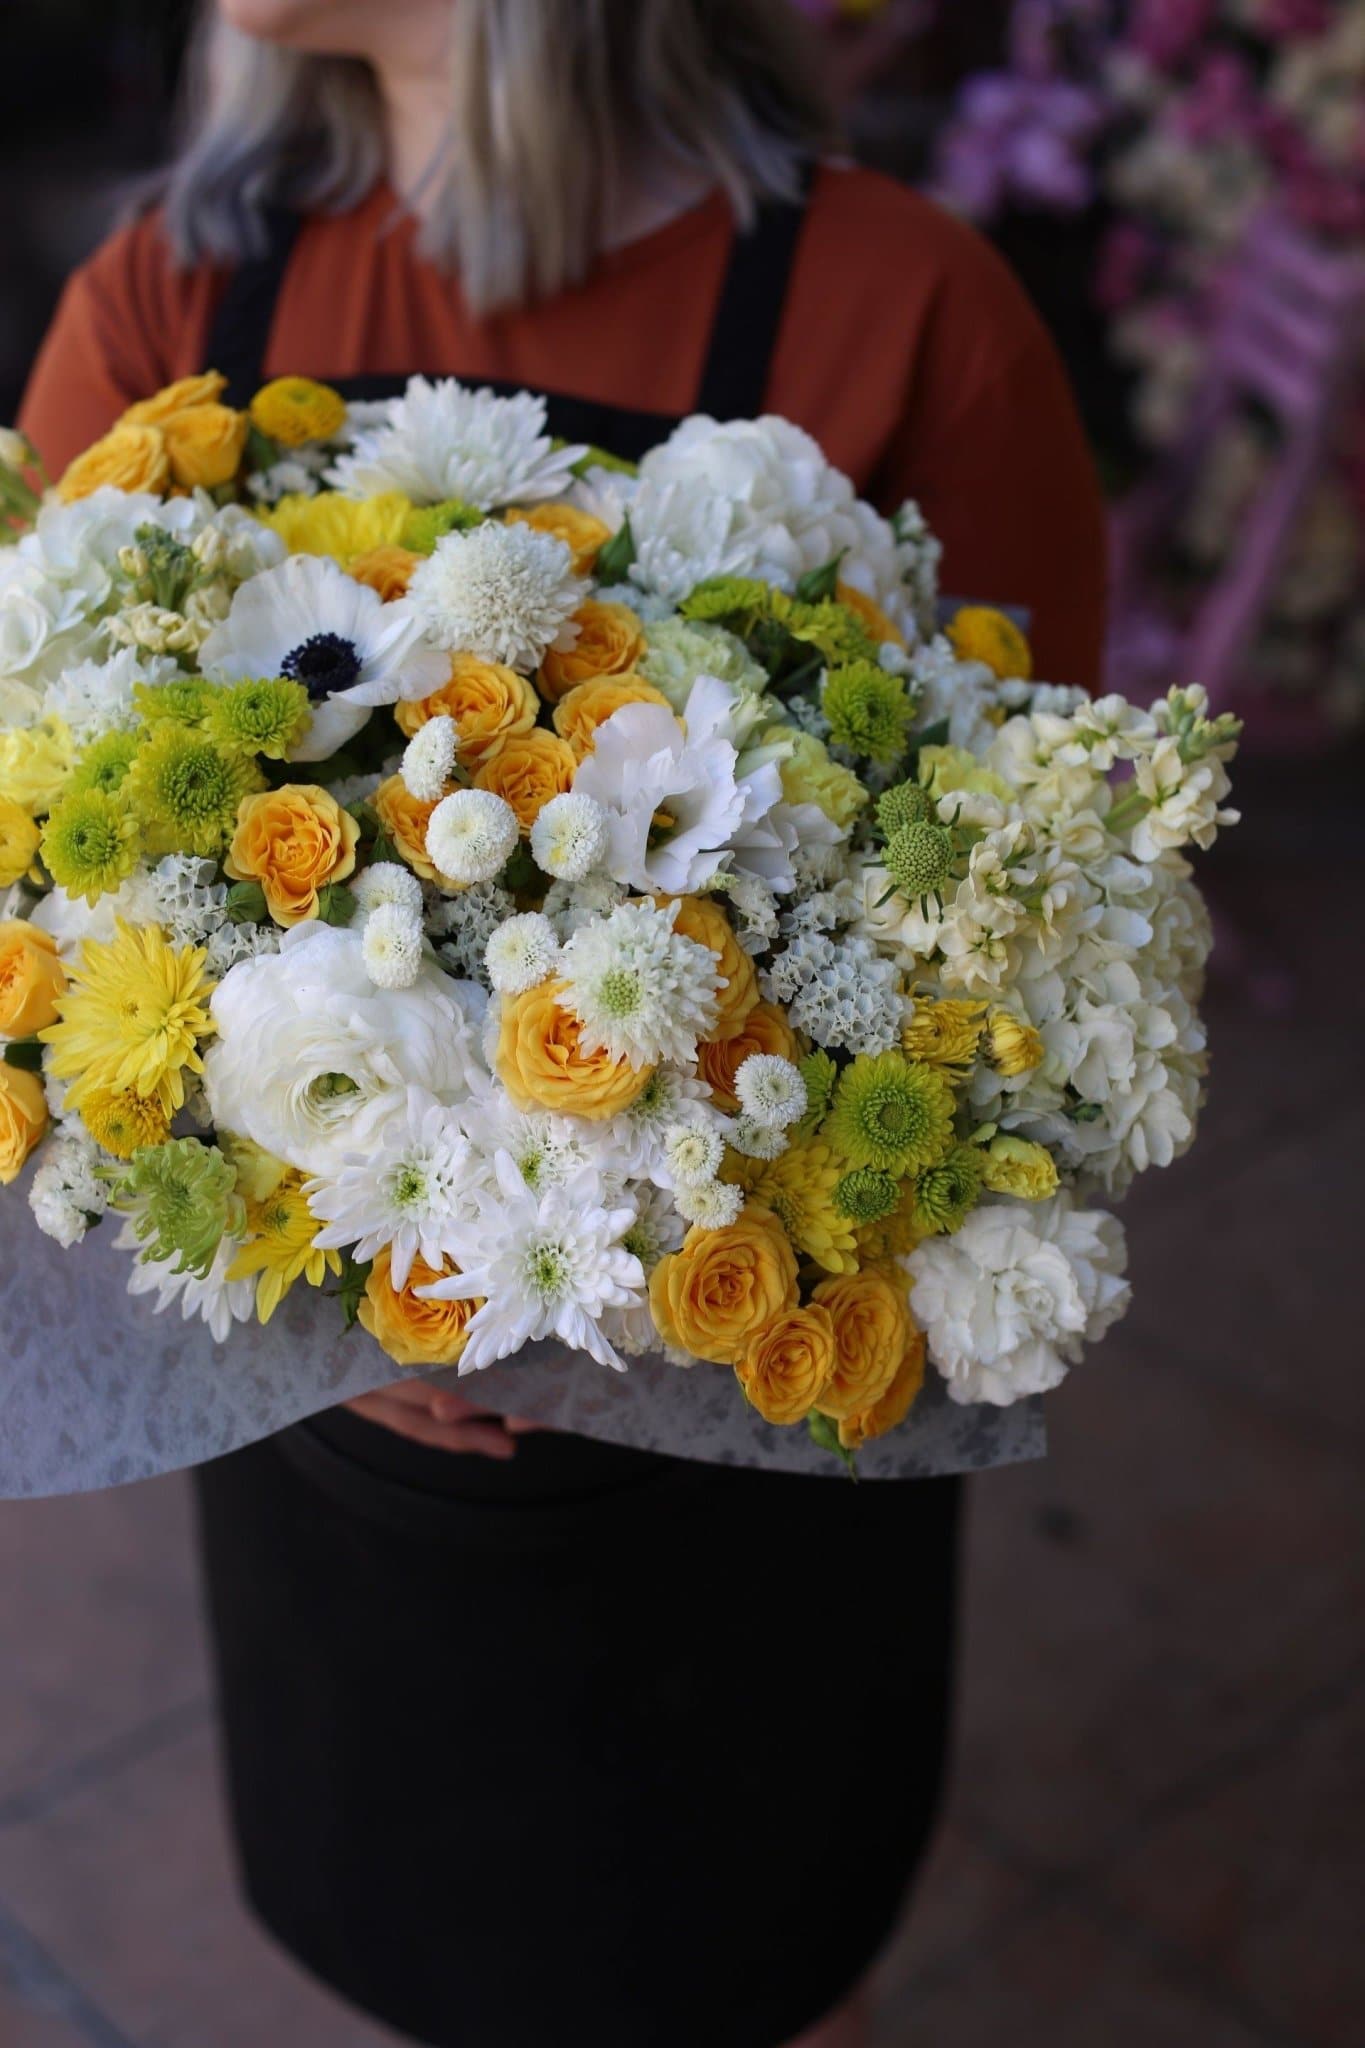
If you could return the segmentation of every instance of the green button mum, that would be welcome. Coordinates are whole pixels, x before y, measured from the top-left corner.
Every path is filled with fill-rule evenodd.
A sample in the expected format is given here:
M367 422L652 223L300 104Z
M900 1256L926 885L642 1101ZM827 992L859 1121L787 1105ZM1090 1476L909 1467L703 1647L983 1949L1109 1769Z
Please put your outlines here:
M103 894L113 892L132 873L138 861L139 833L136 817L122 795L95 787L66 796L53 810L42 833L41 856L55 883L92 905Z
M829 723L831 741L856 755L866 757L884 766L896 763L904 753L914 708L903 679L880 668L874 661L858 660L828 670L822 694L822 708Z
M235 750L224 749L207 736L168 721L159 725L137 755L125 785L143 831L146 851L154 857L169 853L217 856L232 833L240 799L264 786L255 761Z
M895 1177L938 1162L948 1153L953 1137L954 1095L948 1082L936 1071L893 1050L875 1055L860 1055L840 1076L822 1134L843 1153L854 1167L871 1167Z

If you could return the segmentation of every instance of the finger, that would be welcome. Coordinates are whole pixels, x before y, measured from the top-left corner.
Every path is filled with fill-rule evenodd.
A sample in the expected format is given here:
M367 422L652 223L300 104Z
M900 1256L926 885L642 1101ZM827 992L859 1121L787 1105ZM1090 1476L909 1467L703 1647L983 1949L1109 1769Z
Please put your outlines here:
M509 1435L522 1436L534 1433L545 1433L549 1426L529 1418L510 1416L504 1418L504 1426Z
M452 1424L441 1424L428 1413L398 1401L388 1402L381 1396L366 1396L363 1418L410 1441L449 1452L483 1455L505 1462L515 1455L516 1445L497 1422L465 1420Z

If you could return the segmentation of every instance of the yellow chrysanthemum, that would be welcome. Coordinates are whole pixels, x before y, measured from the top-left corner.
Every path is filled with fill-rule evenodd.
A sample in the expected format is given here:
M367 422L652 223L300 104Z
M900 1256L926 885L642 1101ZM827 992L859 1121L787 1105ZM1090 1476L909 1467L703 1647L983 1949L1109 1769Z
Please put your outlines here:
M302 376L282 376L269 381L254 395L249 408L250 418L259 431L282 446L296 447L310 441L329 439L341 430L347 418L347 403L337 391L324 384Z
M744 1188L751 1198L776 1213L793 1247L829 1273L847 1273L858 1269L854 1223L835 1206L834 1190L848 1169L848 1162L821 1138L799 1140L775 1160L757 1161L731 1154L722 1177Z
M383 492L364 499L353 499L336 492L284 495L273 508L259 511L257 517L280 536L289 552L328 556L345 566L355 559L380 548L395 546L414 508L403 492Z
M314 1241L321 1224L313 1215L303 1192L304 1175L291 1168L263 1200L247 1198L247 1234L229 1270L229 1280L257 1277L256 1308L259 1320L266 1324L286 1292L301 1278L313 1287L320 1286L328 1273L341 1273L340 1253L319 1249Z
M1003 1076L1016 1077L1032 1070L1041 1064L1045 1049L1041 1035L1030 1022L1002 1004L990 1008L986 1024L984 1049L991 1062Z
M122 1159L131 1159L139 1149L162 1144L170 1135L170 1123L157 1099L140 1095L134 1088L113 1089L99 1088L90 1091L82 1102L81 1115L91 1135L105 1150Z
M120 920L113 941L84 941L80 965L72 970L69 986L58 1000L59 1020L39 1035L52 1049L50 1072L72 1084L67 1098L72 1108L83 1112L86 1102L105 1090L129 1090L154 1101L167 1118L184 1105L186 1072L203 1072L197 1043L215 1029L207 1005L215 983L205 972L205 952L197 948L172 949L159 927L133 928Z
M927 1065L940 1068L955 1076L965 1076L975 1061L986 1020L987 1006L984 1002L916 996L913 1014L903 1033L902 1046L911 1057Z
M1032 671L1031 651L1026 636L1007 615L993 608L981 606L966 606L957 611L947 629L948 637L960 661L981 661L1003 679L1030 679Z

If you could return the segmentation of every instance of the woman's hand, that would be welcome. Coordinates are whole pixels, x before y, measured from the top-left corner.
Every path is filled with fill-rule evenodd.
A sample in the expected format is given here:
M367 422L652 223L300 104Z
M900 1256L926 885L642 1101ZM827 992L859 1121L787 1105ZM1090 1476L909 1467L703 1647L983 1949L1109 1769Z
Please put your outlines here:
M543 1426L519 1417L506 1418L481 1408L461 1394L436 1388L423 1381L408 1379L356 1398L343 1405L364 1419L427 1447L509 1461L516 1453L516 1437L537 1431Z

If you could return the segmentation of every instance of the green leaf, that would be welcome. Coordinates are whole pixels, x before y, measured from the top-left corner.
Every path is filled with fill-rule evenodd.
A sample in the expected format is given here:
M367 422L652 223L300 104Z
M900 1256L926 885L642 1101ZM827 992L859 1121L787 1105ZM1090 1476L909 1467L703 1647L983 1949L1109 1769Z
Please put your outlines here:
M351 890L343 884L334 883L325 885L318 893L318 916L321 922L338 927L345 927L351 923L356 913L356 900Z
M267 922L268 910L263 887L259 882L251 881L234 882L229 888L226 900L226 913L230 921L236 924Z
M808 1432L813 1443L819 1448L837 1456L844 1465L851 1479L857 1482L856 1452L845 1447L840 1441L837 1422L823 1415L813 1412L807 1419Z
M636 559L637 551L630 518L627 514L618 532L598 551L594 573L601 584L618 583L625 578Z
M42 1070L42 1045L35 1037L7 1042L0 1051L5 1064L17 1069L36 1073Z
M515 848L497 877L497 884L513 896L528 894L543 886L543 879L527 845L522 841Z
M946 745L949 740L950 725L948 719L944 718L925 728L913 736L913 749L916 753L922 747Z
M340 1287L336 1291L336 1297L341 1301L346 1330L354 1328L358 1322L360 1305L364 1297L366 1285L374 1261L358 1262L347 1252L342 1255L343 1264Z
M246 467L248 471L259 471L269 469L279 460L280 451L276 443L262 432L253 422L249 422L246 443Z
M592 469L597 468L633 476L638 474L638 464L595 445L590 444L583 455L571 466L573 475L581 479ZM568 445L561 442L557 446Z
M819 603L835 597L837 593L838 572L847 550L842 550L823 565L805 573L797 582L795 596L798 602L809 603Z

